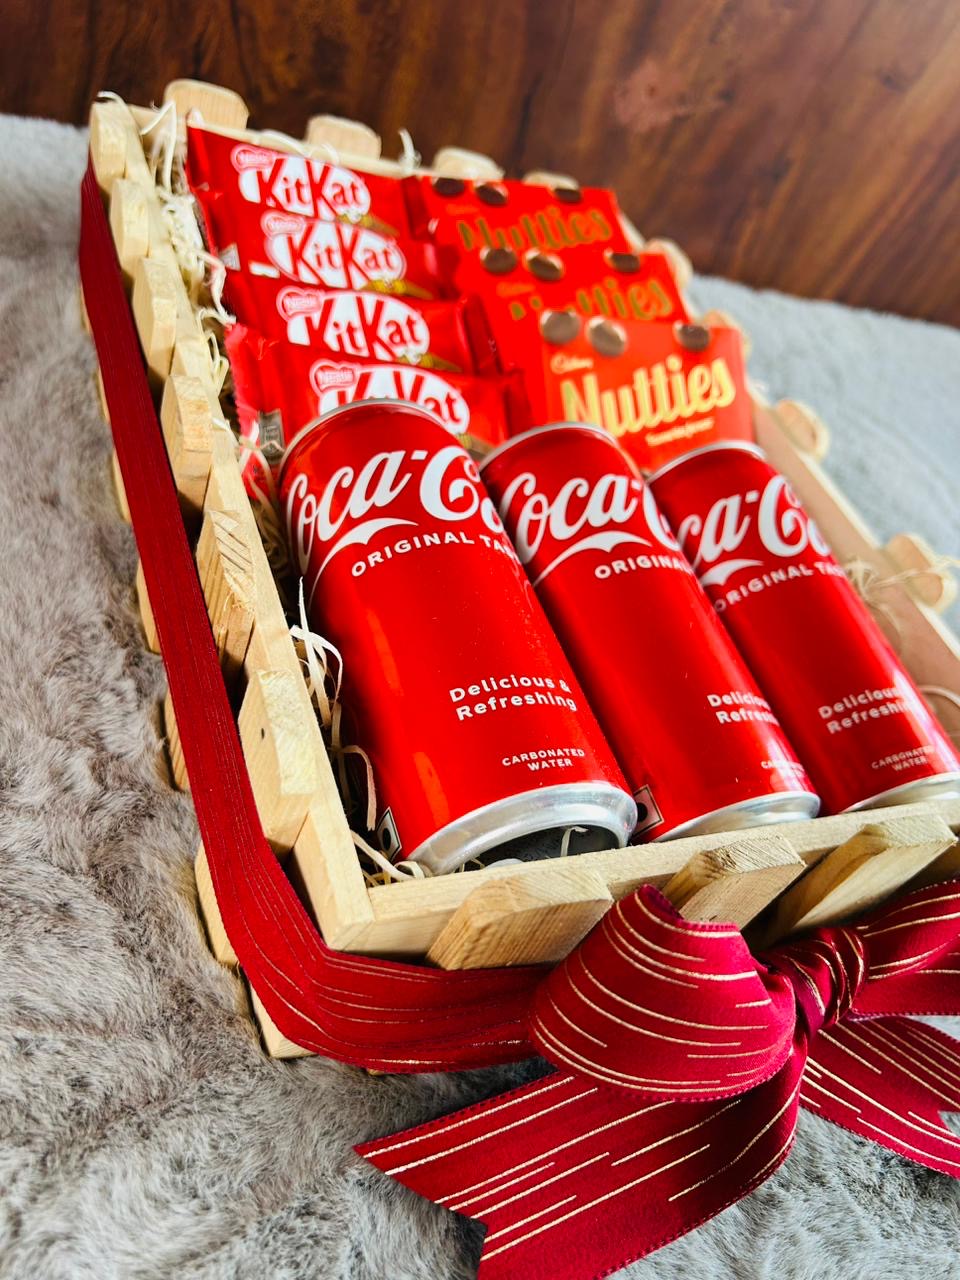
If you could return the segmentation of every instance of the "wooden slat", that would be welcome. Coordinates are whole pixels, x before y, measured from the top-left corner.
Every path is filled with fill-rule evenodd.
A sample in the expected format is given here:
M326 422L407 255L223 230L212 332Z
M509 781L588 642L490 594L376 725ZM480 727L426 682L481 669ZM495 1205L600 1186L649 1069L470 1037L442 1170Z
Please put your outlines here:
M896 816L869 824L829 854L778 900L770 926L762 932L764 945L792 933L849 919L877 905L955 845L957 839L942 818L933 813L908 817Z
M201 841L199 846L194 865L200 913L205 926L211 951L216 959L222 964L232 967L238 966L238 959L224 928L221 914L216 900L204 847Z
M132 288L137 263L147 256L150 240L147 193L143 185L134 180L119 178L111 186L109 201L109 220L117 254L128 290Z
M276 853L285 854L294 844L314 796L320 787L319 772L302 716L298 693L302 678L287 671L259 671L250 676L239 715L239 731L246 764L265 835Z
M254 624L254 600L253 553L244 524L237 513L208 510L204 516L196 552L198 571L215 640L228 688L232 688L241 673Z
M320 148L329 147L338 157L349 156L353 159L378 160L381 155L381 138L372 128L357 121L330 115L314 115L308 120L304 136L305 141L312 146Z
M601 877L594 871L580 867L575 857L544 864L537 878L508 877L479 886L456 911L429 949L427 960L445 969L463 969L557 962L565 957L606 913L613 901Z
M165 381L161 403L160 418L167 450L184 517L189 528L195 528L202 515L208 479L212 462L214 428L211 421L209 401L203 386L198 380L184 375L171 375Z
M148 594L142 563L138 560L135 582L135 587L138 603L139 611L147 648L153 653L160 654L160 649L158 635Z
M190 791L190 784L182 749L178 727L171 697L169 691L165 695L163 706L164 723L167 745L167 752L174 784L180 791Z
M111 450L111 473L114 492L120 514L127 524L131 523L131 517L116 451Z
M778 402L775 409L775 415L779 426L785 432L792 443L800 452L809 455L816 461L822 461L829 451L830 437L829 430L816 412L803 402L785 399Z
M722 848L706 850L696 854L663 886L663 892L687 919L702 921L730 922L742 928L752 920L794 880L806 870L806 864L785 835L758 833L743 837Z
M301 880L316 920L330 946L343 947L372 919L362 875L350 831L302 671L236 462L232 441L224 431L214 431L213 459L205 501L206 510L236 513L251 551L254 592L254 625L244 662L248 680L261 670L285 671L296 678L294 685L304 737L314 758L317 774L317 788L291 858L292 868Z
M129 114L123 105L112 101L94 103L90 111L89 125L90 129L89 146L92 163L97 180L104 197L108 197L114 182L123 178L125 173L130 121Z
M180 117L192 110L198 111L204 123L243 129L247 123L249 111L242 97L234 91L221 86L194 79L178 79L168 83L164 91L163 103L173 101Z
M282 1059L292 1059L311 1055L311 1051L303 1048L282 1035L263 1005L253 988L248 987L255 1020L259 1027L264 1047L271 1058Z
M177 280L170 268L162 262L147 258L140 258L135 265L132 298L133 314L153 386L160 387L169 374L177 330Z
M495 863L482 870L473 870L414 882L399 882L368 889L372 918L365 924L357 920L344 934L344 940L336 945L366 954L380 953L405 957L423 956L465 898L485 881L510 876L537 878L544 863L500 867ZM692 837L624 849L578 855L578 864L599 873L615 901L646 882L662 888L697 854L725 848L744 840L744 831ZM808 867L843 842L877 819L877 810L838 815L766 828L762 834L783 836ZM960 828L960 800L947 800L900 807L886 812L905 817L934 813L955 829Z
M360 865L338 793L325 787L315 795L286 866L289 877L302 887L304 899L327 944L338 950L365 951L367 939L379 932ZM420 910L416 903L408 901L408 907L415 913ZM429 942L416 953L422 957L428 949ZM342 828L346 833L346 842L340 834ZM389 954L390 948L386 947L381 954Z
M441 147L436 153L431 164L431 171L439 175L478 181L496 181L503 177L504 171L490 156L461 147Z
M956 578L950 568L942 563L942 559L919 534L901 533L890 539L883 548L884 552L900 571L908 575L905 579L905 586L923 604L941 614L956 601L958 588Z

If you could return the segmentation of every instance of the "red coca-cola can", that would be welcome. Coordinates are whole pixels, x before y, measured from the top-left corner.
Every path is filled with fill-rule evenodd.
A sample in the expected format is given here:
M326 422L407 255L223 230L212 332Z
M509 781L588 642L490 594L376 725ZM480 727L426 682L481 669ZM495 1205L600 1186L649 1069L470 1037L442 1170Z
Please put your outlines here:
M815 816L819 800L765 700L723 628L634 464L604 429L592 425L562 424L538 428L513 438L483 461L480 472L532 583L632 788L639 810L639 829L648 839L725 830Z
M551 631L470 456L434 416L403 402L363 402L331 412L293 441L281 467L279 487L294 556L300 567L311 625L339 648L345 661L342 701L357 740L370 756L377 790L377 838L390 857L410 857L442 873L520 836L579 827L577 849L624 845L636 822L636 806L556 638Z
M960 757L787 482L752 444L729 442L710 445L666 465L650 479L652 489L717 611L785 729L830 811L911 802L925 797L960 795Z

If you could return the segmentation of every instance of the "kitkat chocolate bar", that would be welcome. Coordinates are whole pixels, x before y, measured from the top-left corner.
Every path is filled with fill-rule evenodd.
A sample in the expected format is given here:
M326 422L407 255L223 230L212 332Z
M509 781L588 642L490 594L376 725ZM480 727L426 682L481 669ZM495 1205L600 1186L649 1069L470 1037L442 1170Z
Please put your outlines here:
M653 470L681 454L719 440L753 440L751 403L746 384L740 332L730 327L613 320L599 315L586 320L574 311L550 311L524 323L519 357L534 422L545 423L564 421L594 423L605 428L643 470Z
M359 172L318 156L306 156L234 137L209 129L191 126L187 130L186 173L192 189L223 193L231 201L236 198L259 207L326 221L341 221L370 229L389 237L409 237L411 232L400 178Z
M456 296L451 278L453 266L451 251L421 241L399 241L364 226L273 209L213 192L194 192L202 213L208 243L229 271L243 270L258 275L281 277L325 289L369 290L428 299Z
M274 466L297 434L318 417L341 406L364 400L402 400L416 405L432 414L463 444L480 454L501 443L509 431L525 430L531 424L523 385L517 375L482 378L399 363L377 362L326 355L306 347L268 338L238 323L227 332L225 342L232 373L235 403L243 438L259 446L268 462Z
M407 364L459 373L483 374L495 371L496 365L491 336L480 299L468 298L454 302L424 301L374 292L322 290L281 279L257 276L244 271L230 272L224 300L240 322L270 338L282 339L333 357Z

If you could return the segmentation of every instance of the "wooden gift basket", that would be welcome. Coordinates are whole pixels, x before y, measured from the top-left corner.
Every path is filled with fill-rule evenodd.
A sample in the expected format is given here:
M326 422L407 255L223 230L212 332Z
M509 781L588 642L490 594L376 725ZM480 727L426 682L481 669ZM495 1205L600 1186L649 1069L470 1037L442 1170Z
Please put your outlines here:
M689 919L733 921L760 941L852 916L909 883L928 883L960 872L960 800L933 801L768 827L517 865L499 865L438 877L369 885L363 874L301 664L241 477L232 436L223 429L209 346L183 278L140 129L156 123L156 111L104 100L90 111L90 148L159 412L163 434L226 682L235 696L240 741L265 835L330 947L458 969L560 961L617 900L645 882L659 886ZM902 658L952 734L960 734L960 643L936 616L952 599L956 584L920 539L903 533L881 547L818 465L828 449L828 432L812 412L791 401L771 406L754 396L757 441L793 486L843 564L858 563L872 583L869 600L895 632ZM328 156L331 145L346 166L366 171L399 172L397 163L380 158L380 137L363 125L326 116L311 119L302 144L246 130L248 109L232 91L194 81L174 81L164 92L180 120L197 108L206 125L266 145ZM221 963L235 966L201 845L196 858L197 897L213 953ZM436 156L431 171L470 177L502 177L492 159L447 148ZM252 990L253 1009L269 1054L287 1058L307 1052L281 1035ZM189 788L169 694L164 707L170 766L176 786ZM141 568L136 585L147 645L160 652ZM683 286L690 266L677 248L660 240ZM129 520L115 454L114 475L119 505ZM571 182L553 174L530 174L529 181Z

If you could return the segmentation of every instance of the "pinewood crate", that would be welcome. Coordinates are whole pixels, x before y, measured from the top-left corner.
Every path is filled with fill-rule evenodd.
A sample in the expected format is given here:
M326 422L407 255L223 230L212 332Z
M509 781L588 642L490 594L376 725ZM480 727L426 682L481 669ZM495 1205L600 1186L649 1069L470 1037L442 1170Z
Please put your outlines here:
M617 900L645 882L659 886L689 919L733 921L759 942L854 915L910 883L928 883L960 873L960 800L929 802L604 852L367 887L362 873L301 667L227 432L215 425L220 409L205 338L183 282L139 131L156 113L108 100L92 107L89 144L159 409L162 428L224 673L239 708L239 735L265 834L330 947L457 968L560 961ZM903 533L882 547L820 468L829 434L814 413L793 401L771 406L753 397L757 440L792 485L843 563L860 562L876 575L871 600L894 631L903 659L952 734L960 734L960 711L948 695L960 696L960 643L935 614L951 601L956 585L919 538ZM298 148L322 157L334 146L344 164L364 171L399 172L396 162L380 159L380 138L363 124L315 116ZM199 108L206 125L275 147L283 140L246 131L246 105L231 91L193 81L175 81L165 91L182 120L188 109ZM213 953L222 964L235 965L201 845L196 858L198 901ZM501 169L488 158L449 147L435 157L431 172L499 178ZM253 1009L269 1054L288 1058L307 1052L281 1036L252 991ZM176 786L189 787L169 696L164 709L169 762ZM137 573L137 591L147 645L159 651L142 572ZM690 278L687 260L670 242L657 241L670 257L681 286ZM129 520L115 454L114 478L120 509ZM557 184L564 175L536 173L527 179Z

